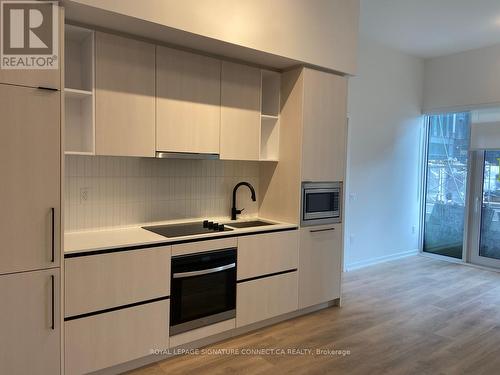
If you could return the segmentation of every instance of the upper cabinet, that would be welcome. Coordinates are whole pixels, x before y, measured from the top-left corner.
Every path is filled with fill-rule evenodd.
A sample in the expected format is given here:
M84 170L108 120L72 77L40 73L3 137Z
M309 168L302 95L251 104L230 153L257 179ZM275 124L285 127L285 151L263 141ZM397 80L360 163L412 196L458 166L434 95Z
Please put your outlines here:
M280 95L281 73L217 59L211 57L151 44L133 39L74 26L67 24L65 54L67 63L65 69L65 154L153 157L158 153L212 154L228 160L278 161L280 141Z
M163 152L205 153L219 154L219 143L221 112L221 87L220 83L221 69L221 61L216 59L169 48L158 46L156 60L156 85L157 89L156 108L156 150Z
M105 33L97 32L96 37L95 59L96 133L95 140L96 154L100 155L153 157L155 153L155 45L131 39Z
M257 68L239 64L224 61L222 62L221 85L221 122L220 145L220 159L247 160L260 160L260 154L261 98L261 70Z
M347 78L328 73L304 68L303 125L302 156L302 181L343 181L345 173L347 129Z

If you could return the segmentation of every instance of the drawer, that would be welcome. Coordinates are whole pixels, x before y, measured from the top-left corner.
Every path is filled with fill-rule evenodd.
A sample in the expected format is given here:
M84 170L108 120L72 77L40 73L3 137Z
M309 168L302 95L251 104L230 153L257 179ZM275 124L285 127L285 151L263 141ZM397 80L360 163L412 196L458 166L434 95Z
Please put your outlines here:
M298 309L298 281L297 272L291 272L283 274L245 282L238 283L237 290L236 324L237 328L243 326L294 311Z
M240 280L287 270L296 269L298 266L298 230L292 231L280 232L240 237L238 240L238 260L237 279Z
M168 348L169 339L168 335L169 321L169 299L155 302L72 320L65 322L65 374L70 375L87 373L150 355L153 348L162 350Z
M65 317L77 315L167 296L170 294L170 258L171 246L160 247L71 258L65 259Z
M181 255L197 253L207 251L219 250L224 249L237 247L237 238L224 238L222 239L218 239L187 243L172 246L172 256L176 256Z

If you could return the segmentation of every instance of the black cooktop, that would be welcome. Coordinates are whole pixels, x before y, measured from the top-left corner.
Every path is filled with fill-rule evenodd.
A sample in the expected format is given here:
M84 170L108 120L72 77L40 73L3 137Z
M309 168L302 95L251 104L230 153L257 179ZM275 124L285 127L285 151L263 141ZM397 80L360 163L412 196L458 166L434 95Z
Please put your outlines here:
M222 224L215 223L204 221L206 222L198 222L175 224L165 225L151 226L141 227L144 229L169 238L193 235L210 233L219 232L232 231L233 229L226 227Z

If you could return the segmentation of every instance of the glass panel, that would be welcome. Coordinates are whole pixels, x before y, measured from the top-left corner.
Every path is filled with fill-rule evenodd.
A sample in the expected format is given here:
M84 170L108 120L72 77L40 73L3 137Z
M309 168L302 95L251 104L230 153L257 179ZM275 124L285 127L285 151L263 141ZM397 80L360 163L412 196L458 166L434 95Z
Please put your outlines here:
M456 113L428 116L428 135L427 180L425 194L425 214L423 251L456 258L462 258L463 240L465 213L466 185L468 170L468 150L470 135L470 113Z
M307 202L306 204L308 213L321 212L327 212L335 210L334 203L334 193L307 193Z
M234 289L233 284L236 277L236 274L234 270L224 271L206 275L186 278L178 282L181 289L180 302L180 318L176 323L185 322L230 310L235 308Z
M500 169L500 151L486 151L484 165L483 192L481 218L480 244L479 255L488 258L500 259Z

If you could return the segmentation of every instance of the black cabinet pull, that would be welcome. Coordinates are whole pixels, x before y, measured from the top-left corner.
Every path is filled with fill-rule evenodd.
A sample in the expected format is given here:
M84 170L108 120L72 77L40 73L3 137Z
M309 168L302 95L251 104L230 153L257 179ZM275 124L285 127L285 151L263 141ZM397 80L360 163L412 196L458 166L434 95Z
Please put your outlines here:
M55 209L53 206L51 209L51 262L55 262Z
M333 231L336 229L334 228L328 228L324 229L320 229L314 230L310 230L311 233L322 232L329 231Z
M43 86L38 86L38 89L43 90L54 91L58 91L58 89L56 88L47 87Z
M54 330L55 330L55 276L53 275L51 275L51 329Z

